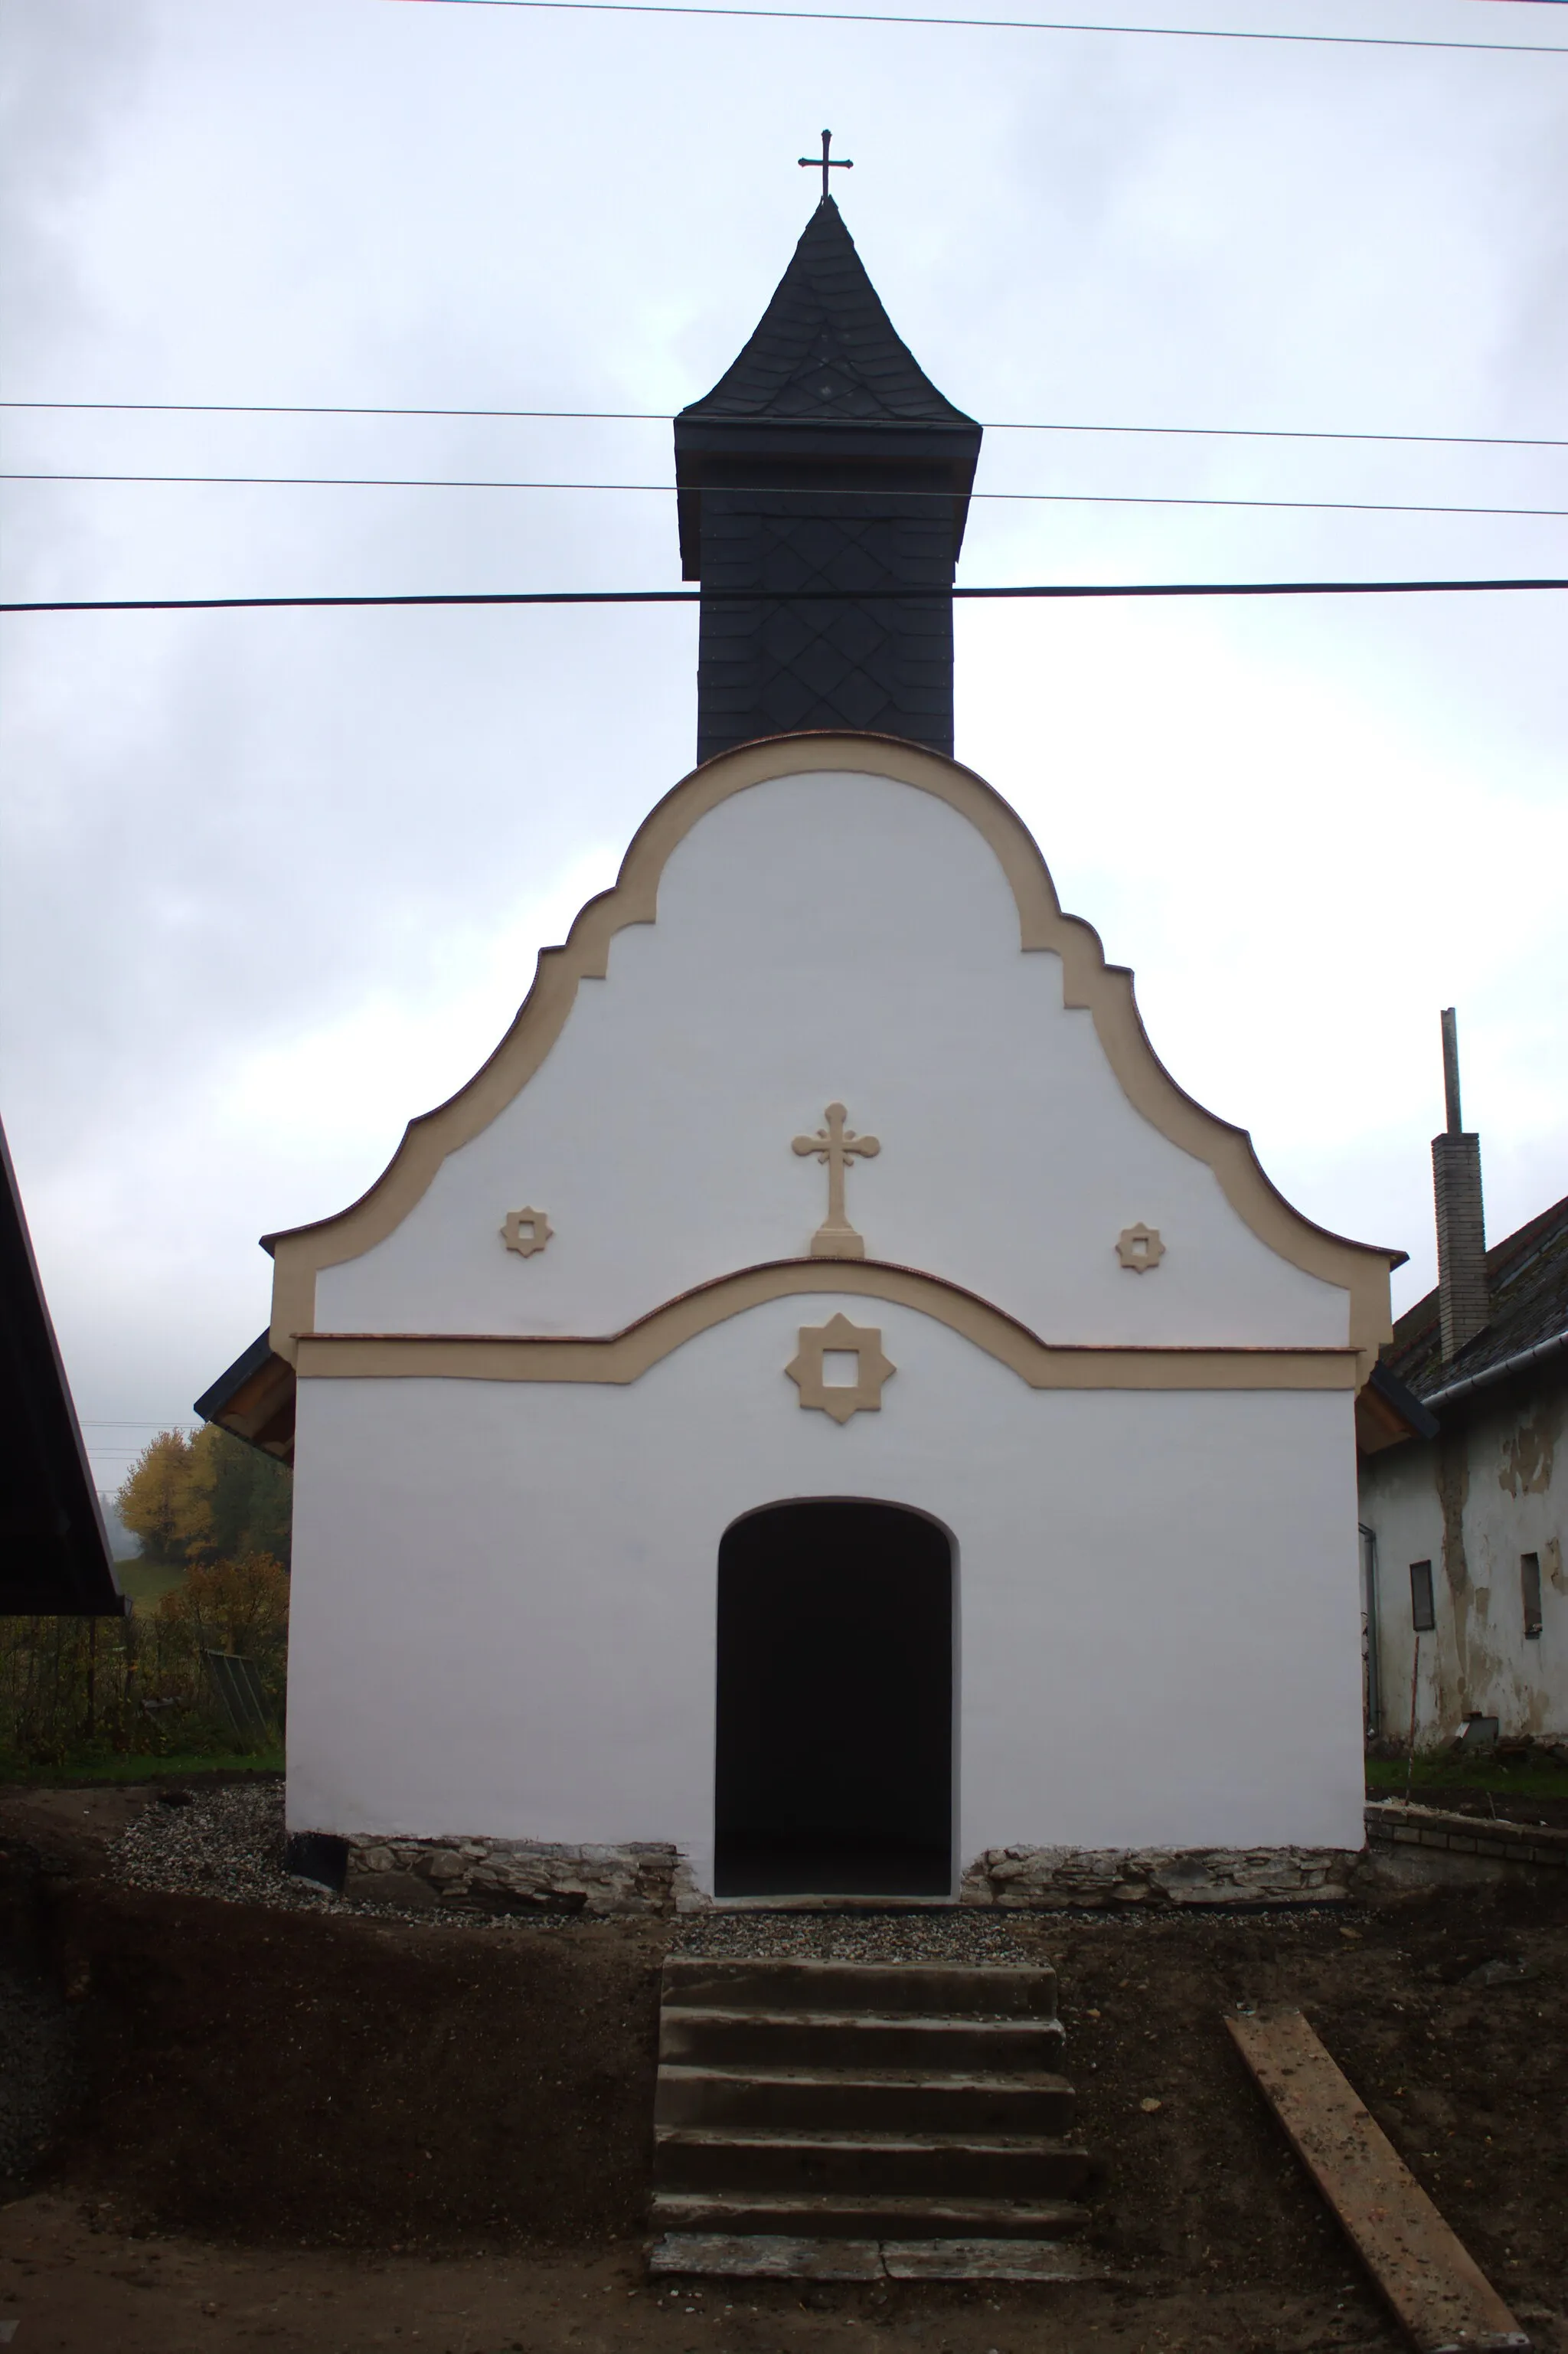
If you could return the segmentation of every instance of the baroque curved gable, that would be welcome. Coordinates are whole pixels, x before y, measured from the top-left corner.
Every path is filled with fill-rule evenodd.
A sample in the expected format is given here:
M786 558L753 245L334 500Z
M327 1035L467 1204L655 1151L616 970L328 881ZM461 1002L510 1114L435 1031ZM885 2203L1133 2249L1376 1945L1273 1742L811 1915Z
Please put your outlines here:
M898 740L855 734L778 737L726 754L692 772L658 804L633 838L613 888L586 904L562 946L541 951L534 985L509 1030L478 1074L443 1105L411 1121L387 1169L357 1202L334 1217L263 1238L276 1258L271 1347L294 1363L301 1336L316 1332L316 1278L322 1271L361 1257L393 1235L424 1198L446 1159L482 1134L526 1087L562 1034L584 981L607 979L614 938L629 927L657 923L661 879L673 854L703 819L736 796L773 780L832 772L891 781L932 796L963 819L989 847L1012 895L1022 951L1044 951L1061 960L1064 1006L1087 1013L1105 1059L1128 1105L1180 1151L1207 1165L1230 1207L1258 1241L1294 1268L1348 1295L1350 1345L1358 1352L1363 1379L1389 1328L1388 1273L1403 1254L1350 1241L1308 1221L1269 1182L1245 1131L1208 1111L1181 1088L1154 1054L1138 1013L1129 970L1108 964L1093 927L1063 912L1039 847L1017 813L971 769Z

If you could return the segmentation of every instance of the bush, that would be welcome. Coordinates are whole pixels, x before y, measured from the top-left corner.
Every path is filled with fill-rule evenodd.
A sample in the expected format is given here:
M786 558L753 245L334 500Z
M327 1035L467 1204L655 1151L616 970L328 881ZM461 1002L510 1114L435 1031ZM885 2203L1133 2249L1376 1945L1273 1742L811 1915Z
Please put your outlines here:
M0 1618L0 1766L48 1767L98 1756L206 1755L217 1758L249 1748L250 1743L234 1734L212 1688L202 1653L212 1650L238 1654L254 1661L268 1704L281 1723L286 1697L288 1575L273 1556L254 1553L194 1566L180 1587L162 1596L152 1617L98 1619L40 1617Z

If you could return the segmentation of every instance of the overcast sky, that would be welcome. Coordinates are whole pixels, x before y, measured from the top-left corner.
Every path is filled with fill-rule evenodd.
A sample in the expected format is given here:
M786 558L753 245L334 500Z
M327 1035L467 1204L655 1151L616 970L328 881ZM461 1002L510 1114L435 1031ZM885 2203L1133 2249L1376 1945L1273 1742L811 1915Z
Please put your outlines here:
M5 0L6 398L670 410L710 386L754 327L817 195L796 162L833 125L844 216L896 326L941 390L980 419L1487 436L1568 435L1568 59L1064 34L625 16L364 0ZM631 830L694 757L695 610L6 618L0 1097L55 1318L102 1484L266 1322L270 1269L257 1235L338 1210L380 1172L408 1118L450 1093L489 1051L583 897L609 884ZM1438 1009L1459 1006L1467 1123L1480 1129L1493 1240L1568 1191L1564 599L1499 597L959 609L956 745L1034 827L1064 898L1131 966L1154 1046L1191 1093L1251 1129L1268 1173L1315 1220L1410 1252L1396 1305L1433 1280L1428 1138L1442 1122ZM6 598L677 586L673 499L662 494L5 484ZM959 574L968 582L1565 574L1563 520L977 503ZM668 424L52 416L5 417L9 470L492 475L661 482L671 473ZM1568 508L1568 451L992 431L980 489ZM1142 21L1568 44L1568 8L1465 0L1192 0L1139 7Z

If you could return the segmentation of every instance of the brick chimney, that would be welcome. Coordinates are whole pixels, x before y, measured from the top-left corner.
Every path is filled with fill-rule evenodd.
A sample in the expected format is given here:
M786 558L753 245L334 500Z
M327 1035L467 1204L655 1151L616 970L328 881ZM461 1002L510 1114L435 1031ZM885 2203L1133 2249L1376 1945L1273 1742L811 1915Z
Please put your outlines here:
M1441 1014L1446 1119L1446 1131L1432 1140L1437 1248L1442 1362L1446 1366L1489 1320L1479 1139L1478 1132L1465 1132L1462 1121L1455 1009L1449 1008Z

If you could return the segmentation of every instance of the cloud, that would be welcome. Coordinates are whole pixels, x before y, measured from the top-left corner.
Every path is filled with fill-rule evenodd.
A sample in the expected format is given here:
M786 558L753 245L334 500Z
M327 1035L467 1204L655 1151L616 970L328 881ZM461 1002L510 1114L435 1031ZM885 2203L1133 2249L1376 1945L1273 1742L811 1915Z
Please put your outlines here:
M1508 61L1035 37L365 5L362 0L9 0L13 141L2 225L12 274L12 396L672 409L718 376L762 310L811 201L795 161L827 119L856 164L840 198L895 322L942 388L983 417L1550 432L1561 347L1563 79ZM407 1119L486 1052L526 987L534 954L692 758L695 621L676 611L47 618L5 624L3 1031L5 1116L84 1413L179 1412L265 1317L260 1230L337 1207L374 1175ZM1136 970L1150 1034L1181 1083L1255 1130L1271 1174L1326 1222L1429 1255L1426 1140L1437 1121L1436 1010L1459 1002L1468 1105L1483 1128L1494 1234L1561 1192L1568 996L1552 888L1561 864L1562 663L1545 599L1329 606L959 609L959 746L1034 823L1065 897ZM10 485L9 593L167 594L675 584L673 502L603 496ZM1562 571L1562 525L977 504L965 551L969 580ZM665 425L80 417L9 420L10 464L125 471L468 473L661 480L670 465ZM1542 452L992 433L984 487L1568 505L1562 464ZM1459 1L1300 4L1313 23L1474 30Z

